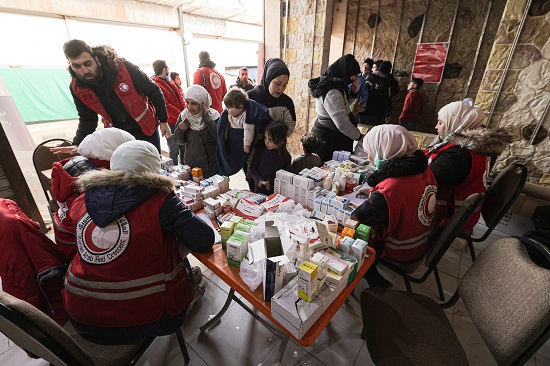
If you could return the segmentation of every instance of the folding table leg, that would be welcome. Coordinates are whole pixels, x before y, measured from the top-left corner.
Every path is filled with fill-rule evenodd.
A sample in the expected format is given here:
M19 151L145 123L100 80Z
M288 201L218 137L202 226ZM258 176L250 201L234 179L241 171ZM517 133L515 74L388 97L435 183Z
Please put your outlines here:
M277 356L275 361L280 364L286 348L287 344L289 340L289 336L285 333L281 341L281 344L278 351Z
M224 305L220 311L211 319L206 323L200 327L200 332L204 332L206 330L217 321L221 318L228 309L233 299L234 295L234 289L230 289L227 299Z

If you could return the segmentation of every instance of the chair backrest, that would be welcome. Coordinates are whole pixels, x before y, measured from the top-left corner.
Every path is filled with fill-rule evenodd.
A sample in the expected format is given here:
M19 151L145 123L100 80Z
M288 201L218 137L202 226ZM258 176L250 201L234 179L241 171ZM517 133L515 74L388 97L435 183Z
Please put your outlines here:
M527 177L527 168L521 164L516 163L508 166L501 171L494 180L485 193L485 198L481 209L481 213L488 229L488 233L490 233L513 204L521 192L525 184Z
M462 279L458 291L473 321L487 346L498 363L502 365L521 364L527 361L550 336L550 303L549 299L550 289L550 251L541 244L528 238L505 238L496 241L483 250ZM547 266L543 268L534 263L527 251L525 246L538 249L545 259Z
M58 145L63 146L70 146L72 142L62 139L51 139L38 144L33 153L32 160L37 174L48 202L53 199L51 192L51 179L46 175L43 172L51 169L54 162L73 157L69 154L53 154L49 149Z
M14 297L5 292L0 291L0 331L21 348L55 365L94 365L93 361L71 337L67 332L42 312L30 304Z
M471 216L484 199L484 193L477 193L469 196L459 207L430 247L426 255L425 263L427 267L433 267L439 262L452 243L457 237Z

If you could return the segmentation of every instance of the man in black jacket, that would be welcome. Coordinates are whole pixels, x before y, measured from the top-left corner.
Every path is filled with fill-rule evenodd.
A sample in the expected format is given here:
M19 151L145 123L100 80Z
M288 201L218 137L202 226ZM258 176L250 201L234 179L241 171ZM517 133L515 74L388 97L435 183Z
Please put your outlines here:
M53 153L76 153L76 146L88 135L97 129L98 113L102 118L105 127L116 127L126 131L133 135L136 139L151 142L160 153L160 136L158 128L160 121L160 132L164 137L169 138L171 133L167 123L168 117L164 97L158 86L153 82L135 65L128 61L118 57L114 49L108 46L100 46L92 48L82 41L78 40L72 40L64 44L64 51L69 63L69 71L72 77L70 89L79 115L79 124L73 142L74 146L52 148Z

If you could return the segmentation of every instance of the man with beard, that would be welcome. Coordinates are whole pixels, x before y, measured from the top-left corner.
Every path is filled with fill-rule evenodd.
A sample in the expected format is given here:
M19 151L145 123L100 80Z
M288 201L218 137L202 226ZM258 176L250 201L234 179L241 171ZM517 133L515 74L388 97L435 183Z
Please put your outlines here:
M69 71L72 77L70 88L79 116L79 124L73 142L73 146L52 148L53 153L75 153L77 145L88 135L96 131L99 114L106 127L116 127L131 133L136 139L147 141L153 144L160 153L160 135L167 138L171 137L165 100L159 87L146 76L137 66L126 60L118 57L114 49L108 46L89 47L84 41L74 39L65 43L63 49L69 63ZM160 123L160 134L158 128Z

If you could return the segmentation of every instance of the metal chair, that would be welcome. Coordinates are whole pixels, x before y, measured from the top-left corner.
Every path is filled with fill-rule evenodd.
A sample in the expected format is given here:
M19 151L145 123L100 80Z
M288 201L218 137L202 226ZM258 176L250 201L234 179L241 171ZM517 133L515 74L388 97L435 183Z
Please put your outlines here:
M527 169L524 165L516 163L509 166L502 170L493 181L485 193L485 198L481 208L481 214L488 229L479 237L472 237L473 230L462 232L458 236L466 240L473 262L475 259L475 253L473 245L474 242L481 242L485 241L516 200L524 187L527 177Z
M72 142L62 139L51 139L43 142L36 146L33 153L32 158L33 163L47 201L51 217L53 223L53 213L57 211L59 207L51 192L51 178L46 172L52 169L53 163L74 156L70 154L53 154L50 150L51 147L60 146L71 146Z
M378 262L403 277L407 291L413 293L410 282L417 283L421 283L425 281L433 271L440 297L443 302L445 299L437 267L437 265L452 243L455 240L470 217L483 200L484 193L478 193L472 195L466 199L456 211L442 231L437 237L423 257L416 261L403 263L392 261L383 257ZM419 278L410 275L417 270L424 261L427 268L423 275Z
M468 359L443 309L452 306L461 298L484 342L499 365L524 365L550 337L550 303L547 298L550 291L550 250L539 243L528 238L505 238L494 242L483 251L464 276L457 291L447 303L440 305L426 296L388 289L373 288L366 289L361 296L362 316L368 350L374 363L378 365L468 365ZM532 260L529 251L535 251L545 264L541 266Z
M1 291L0 296L0 331L25 351L35 356L43 359L56 366L91 365L135 365L151 344L156 337L114 343L109 341L103 343L93 342L80 336L69 322L62 328L38 309L26 302ZM186 363L190 360L180 327L176 332L182 354Z

